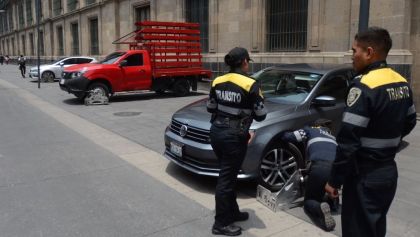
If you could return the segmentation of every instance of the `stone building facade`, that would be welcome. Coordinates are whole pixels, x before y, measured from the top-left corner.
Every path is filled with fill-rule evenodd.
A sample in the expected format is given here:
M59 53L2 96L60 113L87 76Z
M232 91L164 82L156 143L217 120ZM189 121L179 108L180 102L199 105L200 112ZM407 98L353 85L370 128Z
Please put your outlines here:
M148 19L162 21L195 21L201 22L205 65L216 73L226 70L223 64L223 56L232 47L241 46L249 49L254 62L251 67L253 71L275 64L290 63L351 63L351 44L354 36L358 29L359 9L360 0L40 0L41 8L36 7L37 0L0 0L0 24L0 53L13 57L23 53L30 58L36 57L39 44L42 59L48 60L71 55L90 55L100 58L115 50L124 49L126 45L116 45L112 42L136 29L134 21ZM387 62L409 79L415 92L416 105L420 100L420 13L420 0L371 0L369 24L386 28L390 31L393 41L393 46ZM41 12L40 31L40 42L38 43L36 12Z

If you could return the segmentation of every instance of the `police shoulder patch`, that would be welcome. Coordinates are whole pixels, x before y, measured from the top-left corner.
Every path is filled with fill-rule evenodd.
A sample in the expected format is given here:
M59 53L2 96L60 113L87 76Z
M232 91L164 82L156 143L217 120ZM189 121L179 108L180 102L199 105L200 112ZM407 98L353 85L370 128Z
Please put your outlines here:
M359 99L362 92L359 88L355 87L354 87L352 88L351 88L348 94L347 99L347 106L350 107L354 104L355 104L358 99Z

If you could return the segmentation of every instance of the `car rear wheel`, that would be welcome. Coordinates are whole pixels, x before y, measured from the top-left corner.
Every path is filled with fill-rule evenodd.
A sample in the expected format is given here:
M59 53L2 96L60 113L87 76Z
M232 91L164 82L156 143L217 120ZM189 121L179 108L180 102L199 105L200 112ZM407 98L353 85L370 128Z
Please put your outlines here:
M304 162L303 157L300 151L296 146L292 144L276 143L275 145L271 145L267 150L261 161L260 166L260 184L269 189L273 191L279 191L291 177L295 171L304 166Z
M43 82L54 82L55 76L53 72L47 71L45 72L43 72L41 77Z

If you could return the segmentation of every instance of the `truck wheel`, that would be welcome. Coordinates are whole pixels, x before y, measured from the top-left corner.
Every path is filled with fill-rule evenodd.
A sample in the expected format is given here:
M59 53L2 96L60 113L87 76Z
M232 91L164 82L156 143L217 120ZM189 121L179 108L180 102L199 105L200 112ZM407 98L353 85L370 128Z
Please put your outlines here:
M178 80L174 83L173 88L173 90L176 96L185 96L189 94L190 92L190 85L188 81L186 80Z
M157 89L159 90L155 90L155 93L159 95L161 95L165 94L165 90L163 89Z
M41 78L43 82L54 82L55 76L53 72L47 71L45 72L43 72Z
M272 191L277 191L281 189L290 178L293 174L296 171L300 168L304 168L304 160L302 154L298 148L294 145L290 143L276 143L270 146L265 153L261 161L259 169L260 170L260 174L259 178L260 184Z
M82 92L75 92L74 95L76 96L78 100L83 101L86 95L86 93Z
M108 104L110 95L109 90L109 89L105 84L98 82L97 82L90 85L86 96L84 99L85 105L102 104Z

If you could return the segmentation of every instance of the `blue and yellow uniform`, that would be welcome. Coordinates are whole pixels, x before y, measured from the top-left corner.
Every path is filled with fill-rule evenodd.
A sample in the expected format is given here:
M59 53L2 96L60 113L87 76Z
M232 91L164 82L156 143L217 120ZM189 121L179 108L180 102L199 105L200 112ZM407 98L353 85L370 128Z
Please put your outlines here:
M394 159L402 138L411 132L416 123L416 113L412 98L412 92L406 79L388 67L384 60L370 65L358 76L354 80L347 97L347 106L343 115L342 126L337 136L337 157L334 163L329 183L332 187L338 188L343 184L343 203L347 203L342 209L342 222L343 236L385 236L386 230L386 214L395 195L398 175L396 164Z
M213 81L207 104L207 108L208 112L212 113L212 124L210 132L211 145L218 159L220 170L215 194L216 204L215 227L223 227L231 225L234 221L247 220L248 214L240 212L236 199L235 187L239 171L246 154L249 135L248 130L254 118L258 121L264 120L266 116L266 110L264 106L264 100L259 87L255 80L245 75L239 69L217 78Z
M309 168L308 177L305 186L304 209L308 215L318 226L327 231L333 230L336 224L330 213L330 209L337 210L338 200L329 199L325 199L325 190L324 188L329 178L332 165L335 159L337 146L336 139L330 132L328 128L324 127L319 127L305 126L304 128L291 132L287 132L282 136L282 140L289 142L297 143L297 142L305 144L306 148L306 155L311 164ZM326 201L330 204L325 203Z

